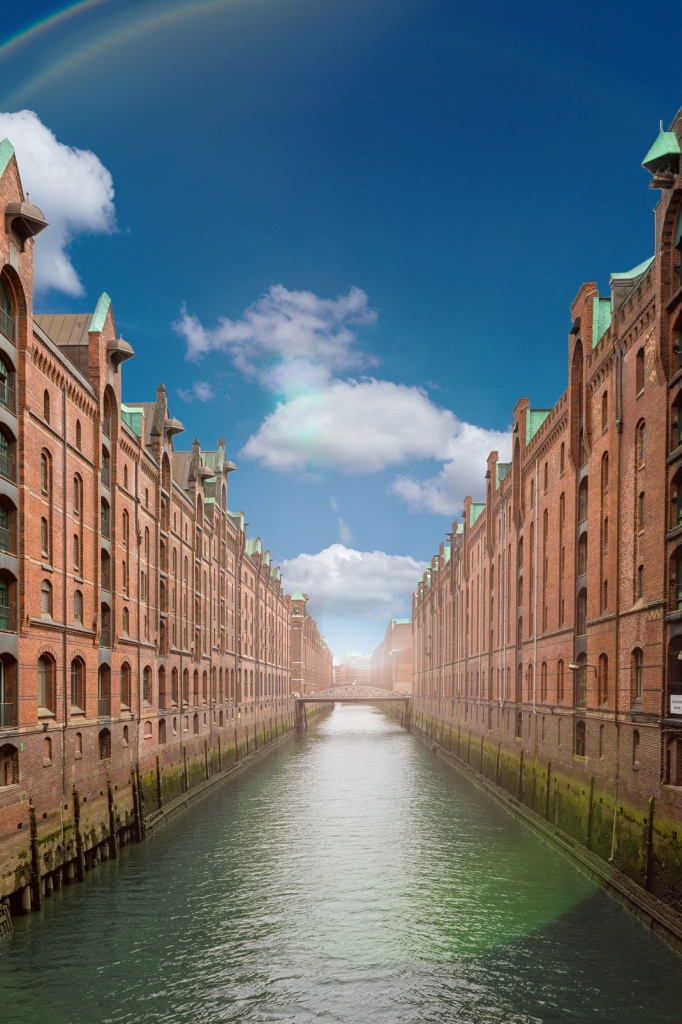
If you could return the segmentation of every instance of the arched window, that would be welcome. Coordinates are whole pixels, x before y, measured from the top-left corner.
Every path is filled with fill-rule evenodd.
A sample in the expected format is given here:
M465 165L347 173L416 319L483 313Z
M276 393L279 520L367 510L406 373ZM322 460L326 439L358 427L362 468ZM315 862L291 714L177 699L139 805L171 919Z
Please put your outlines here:
M188 705L189 703L190 690L189 689L189 671L185 668L183 671L183 685L182 696L183 704Z
M44 617L52 617L52 587L48 580L43 580L41 586L41 615Z
M127 709L131 707L131 669L129 663L123 663L120 671L121 705Z
M101 588L103 591L110 592L111 588L111 560L109 554L106 550L101 550Z
M640 467L644 465L646 460L646 422L639 423L637 430L637 460Z
M518 566L519 568L523 567L524 561L523 562L524 557L523 544L523 538L520 538L518 545Z
M631 658L631 671L633 700L641 700L643 695L643 653L642 649L638 647L633 650Z
M73 481L73 496L74 516L80 516L82 505L82 483L80 477L76 475Z
M584 439L584 432L582 427L579 432L578 441L578 464L579 468L583 467L587 461L587 452Z
M636 595L638 599L642 599L644 596L644 567L641 563L637 568Z
M579 592L577 600L577 634L580 636L585 635L587 631L587 588L582 588Z
M48 766L52 764L52 738L46 735L43 740L43 765Z
M0 356L0 403L14 413L14 372L11 368L4 354Z
M588 561L587 562L588 548L588 538L587 533L582 533L579 539L578 546L578 576L586 575L587 571Z
M578 495L578 519L580 523L587 518L588 512L588 481L586 477L580 484Z
M16 510L10 500L4 496L0 495L0 551L4 551L10 553L16 553Z
M82 732L76 732L74 739L74 753L76 758L82 757Z
M71 697L72 713L75 711L85 712L85 666L83 662L80 658L74 658L71 663Z
M193 730L194 734L199 734L199 716L196 712L193 717Z
M548 464L546 461L544 464L544 479L543 488L545 495L548 491Z
M110 487L110 475L111 471L109 450L104 446L102 447L101 464L101 481L103 486Z
M641 491L638 497L637 508L637 527L639 531L643 531L645 522L645 492Z
M166 692L166 671L164 666L160 666L158 670L158 687L159 709L165 709L168 705L168 696Z
M38 708L53 712L55 711L55 667L54 662L48 655L42 655L38 661Z
M582 719L578 719L575 724L575 755L581 757L585 757L586 741L586 722Z
M178 669L174 667L171 674L171 699L173 706L177 706L179 695L178 691L179 685Z
M566 443L562 442L560 448L560 475L563 476L565 471L565 444Z
M193 702L195 706L199 704L199 675L198 670L195 670L193 676Z
M150 706L152 702L152 672L150 667L146 666L143 671L143 703Z
M523 668L520 662L517 666L516 680L515 703L521 704L523 700L522 686L523 674Z
M602 431L606 430L608 423L608 392L605 390L602 395L601 406L601 421Z
M527 699L528 703L531 703L533 699L534 677L533 665L530 662L527 667Z
M127 607L124 606L122 614L122 632L125 634L129 634L129 611Z
M48 455L43 451L40 458L41 486L42 493L49 494L50 492L50 473Z
M158 741L160 745L164 745L166 742L166 722L164 718L160 718L158 725Z
M76 420L76 446L80 451L82 447L82 433L81 424L80 420Z
M103 648L111 647L111 614L109 606L102 602L100 610L100 635L99 646Z
M112 423L112 414L110 398L108 394L105 393L103 403L103 420L102 429L105 436L109 438L111 437Z
M644 346L637 351L636 358L636 393L639 394L643 391L644 387L645 379L644 371L645 367L645 357Z
M76 590L74 593L74 622L83 625L83 596L81 590Z
M548 672L547 663L543 662L541 666L541 676L540 699L543 703L547 701L548 697L548 688L547 684L548 678Z
M639 758L640 736L639 730L635 729L632 734L632 760L633 766L639 765Z
M102 498L101 501L101 533L104 538L110 538L110 508L106 499Z
M43 516L40 523L41 551L41 556L44 561L49 563L50 558L49 543L49 528L47 519Z
M522 738L523 716L521 711L516 712L516 723L515 736L518 738Z
M5 742L0 748L0 786L4 787L19 784L19 761L17 748L10 744Z
M603 653L599 656L597 677L598 687L598 705L601 707L606 705L608 701L608 656Z
M604 517L602 525L602 548L603 554L607 554L609 549L609 521L608 517Z
M107 717L111 715L111 672L108 665L104 664L99 667L98 676L98 713L100 717Z
M7 654L0 657L0 729L16 728L17 722L16 662L12 656Z
M605 452L602 457L601 464L601 472L602 494L608 493L609 485L609 457L608 452Z
M109 730L105 728L99 732L98 741L98 756L100 761L111 759L111 734Z
M43 405L43 416L45 421L49 424L50 422L50 397L47 388L44 392Z

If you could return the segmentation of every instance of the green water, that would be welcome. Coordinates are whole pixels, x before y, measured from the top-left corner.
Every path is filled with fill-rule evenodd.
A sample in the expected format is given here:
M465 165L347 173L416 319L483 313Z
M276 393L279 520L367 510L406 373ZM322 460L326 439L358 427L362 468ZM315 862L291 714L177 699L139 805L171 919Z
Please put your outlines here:
M16 933L0 944L0 1021L4 1024L49 1024L279 1022L526 1024L530 1022L679 1023L682 1019L682 960L561 857L415 740L372 708L340 706L316 728L277 751L172 822L143 845L124 849L122 855L49 899L44 912L15 920Z

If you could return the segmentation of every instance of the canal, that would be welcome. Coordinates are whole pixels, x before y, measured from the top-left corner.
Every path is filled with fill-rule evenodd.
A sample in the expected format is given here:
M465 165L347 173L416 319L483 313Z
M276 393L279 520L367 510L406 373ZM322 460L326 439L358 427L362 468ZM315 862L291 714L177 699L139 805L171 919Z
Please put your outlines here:
M44 912L15 920L15 933L0 944L0 1020L5 1024L49 1024L275 1022L506 1024L673 1022L681 1021L682 960L546 844L380 712L368 707L338 705L328 717L170 822L166 828L47 900Z

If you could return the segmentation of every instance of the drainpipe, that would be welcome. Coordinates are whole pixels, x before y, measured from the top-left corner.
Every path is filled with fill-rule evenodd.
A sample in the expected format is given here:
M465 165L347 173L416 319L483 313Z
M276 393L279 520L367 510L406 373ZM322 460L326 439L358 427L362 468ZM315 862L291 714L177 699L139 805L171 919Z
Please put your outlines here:
M615 615L615 682L614 705L614 722L616 730L616 757L614 791L614 800L610 860L614 860L617 846L616 831L620 765L620 731L619 708L620 666L620 588L621 556L621 481L622 445L623 415L622 390L622 350L619 344L615 351L616 403L617 455L616 467L617 471L616 488L616 581L615 596L616 600Z
M62 783L62 799L60 809L60 819L62 834L62 849L64 849L64 805L66 798L66 737L68 704L67 647L67 605L68 593L67 582L68 548L67 523L67 489L68 485L67 464L67 447L66 424L67 402L67 386L65 381L62 390L63 474L63 613L64 627L62 631L64 696L64 703L63 723L61 733Z

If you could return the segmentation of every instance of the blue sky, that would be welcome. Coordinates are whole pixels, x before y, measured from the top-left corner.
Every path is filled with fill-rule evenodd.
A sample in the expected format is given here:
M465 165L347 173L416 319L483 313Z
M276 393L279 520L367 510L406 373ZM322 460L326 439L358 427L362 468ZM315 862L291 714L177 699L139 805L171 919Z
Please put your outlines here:
M196 434L208 448L221 433L240 469L231 479L230 506L246 510L250 535L261 534L292 585L307 584L336 653L377 643L389 615L405 613L422 562L434 554L466 492L481 496L486 451L504 444L513 405L524 394L537 406L552 405L565 386L568 306L583 280L596 280L605 292L609 273L634 266L652 253L654 202L640 160L657 134L659 119L669 123L682 101L677 64L665 56L664 41L678 36L682 14L673 7L664 18L648 3L463 3L441 0L196 2L100 0L0 51L0 109L34 111L39 121L23 125L29 136L41 122L60 144L92 152L113 183L113 199L97 166L79 167L95 190L79 189L67 203L30 148L22 165L34 201L50 214L54 242L43 241L44 286L36 306L53 311L92 309L102 289L112 296L118 327L138 354L124 369L127 398L149 398L162 378L188 443ZM5 4L2 27L8 38L62 6L54 3ZM73 271L59 259L62 242Z

